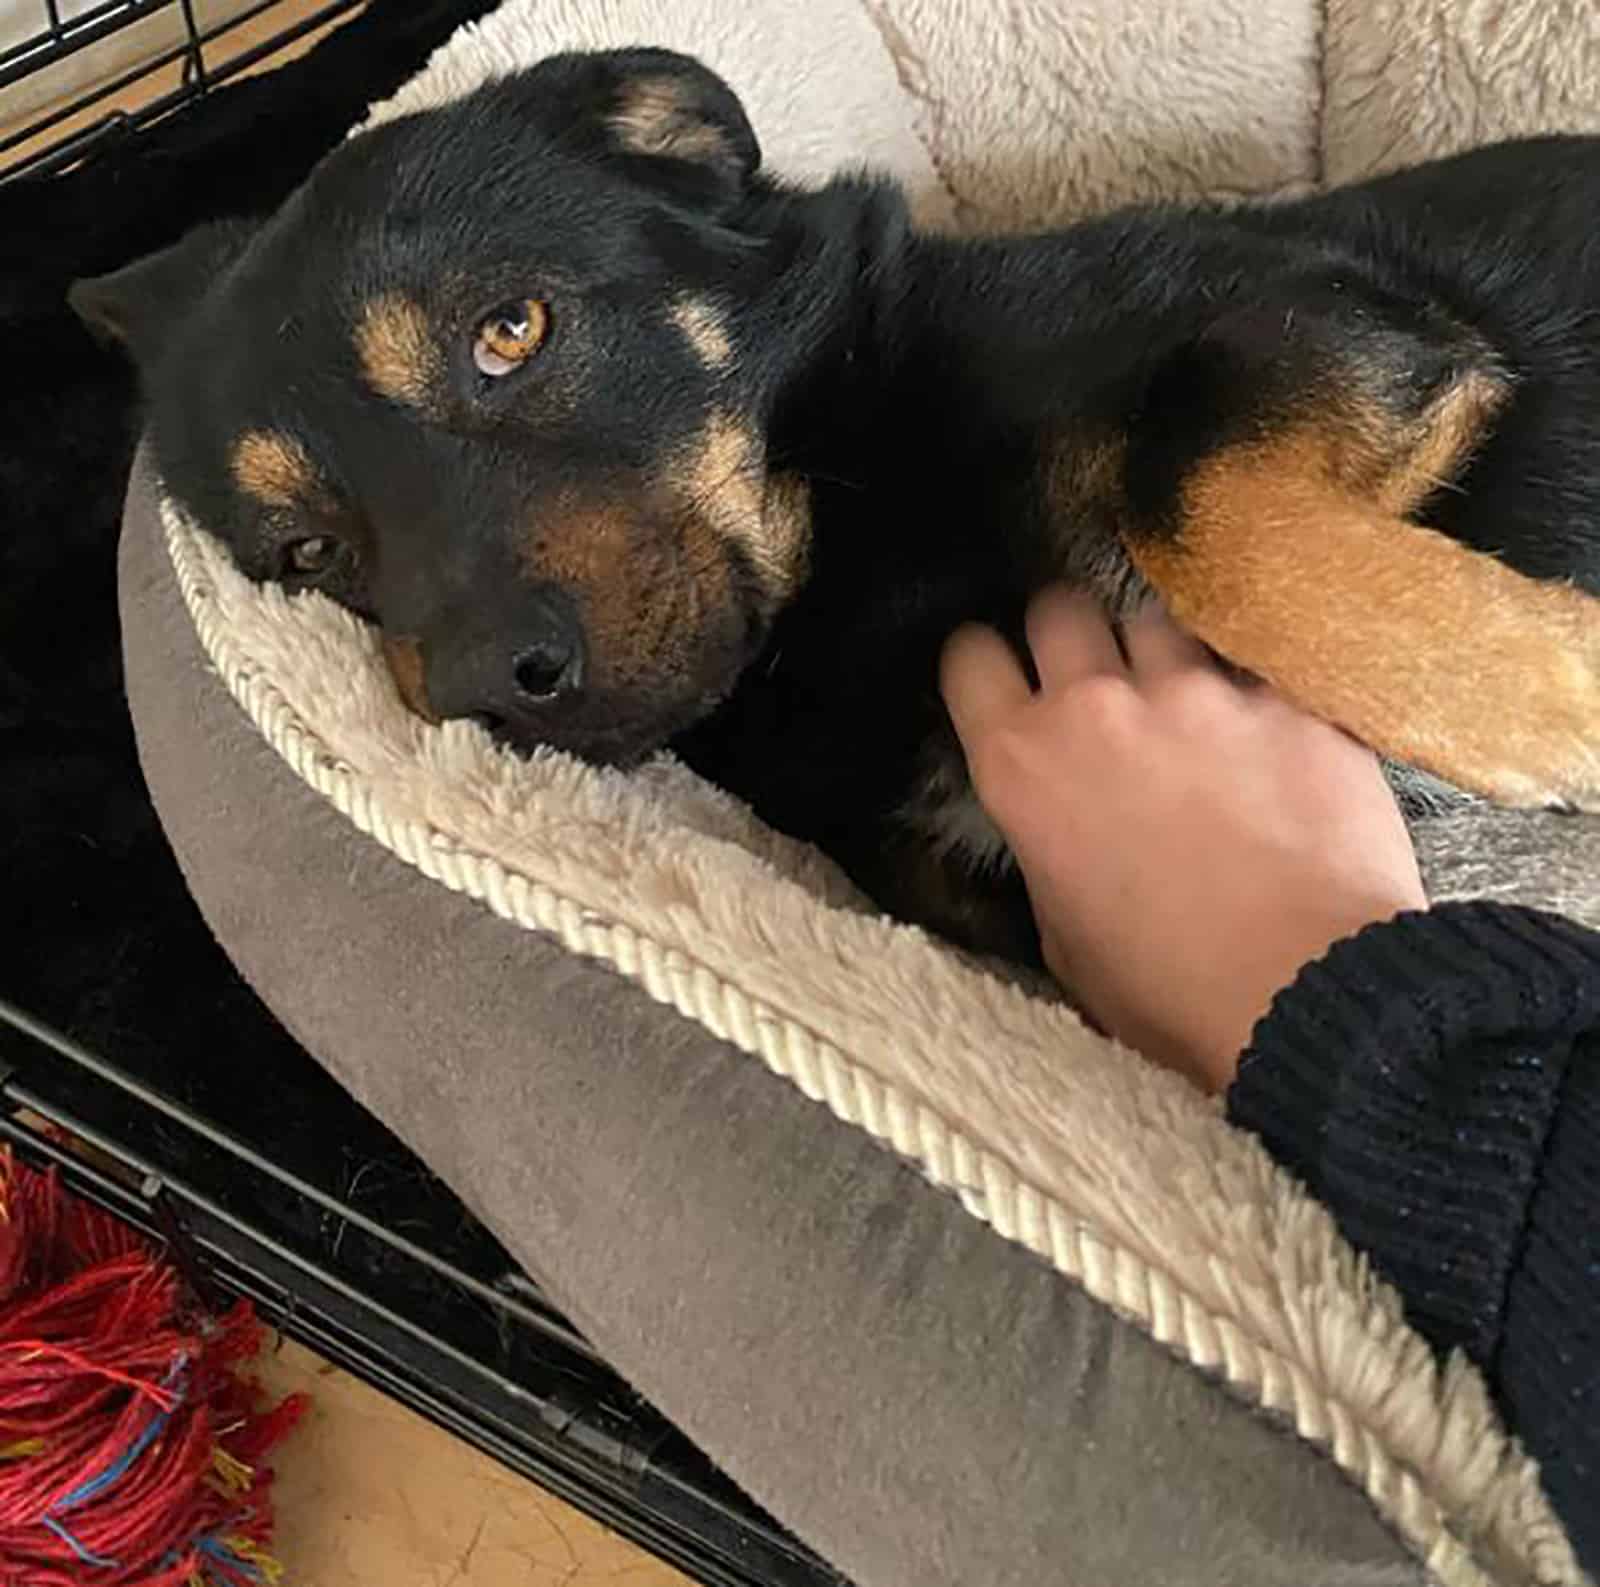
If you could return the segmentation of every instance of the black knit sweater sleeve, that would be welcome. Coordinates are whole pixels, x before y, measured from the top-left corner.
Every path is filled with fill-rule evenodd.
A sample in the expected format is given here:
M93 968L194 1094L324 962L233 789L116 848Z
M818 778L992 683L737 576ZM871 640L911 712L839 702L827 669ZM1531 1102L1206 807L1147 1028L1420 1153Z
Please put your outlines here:
M1458 904L1370 927L1306 968L1258 1025L1227 1101L1231 1119L1260 1136L1274 1156L1328 1206L1343 1230L1402 1294L1410 1321L1442 1353L1459 1346L1482 1368L1507 1422L1543 1466L1546 1487L1589 1570L1600 1566L1600 935L1552 915L1492 904Z

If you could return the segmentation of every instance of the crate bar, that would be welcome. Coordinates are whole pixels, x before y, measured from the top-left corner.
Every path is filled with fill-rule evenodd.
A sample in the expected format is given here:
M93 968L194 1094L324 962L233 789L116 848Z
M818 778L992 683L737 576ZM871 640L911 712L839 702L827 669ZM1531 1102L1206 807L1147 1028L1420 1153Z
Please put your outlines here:
M0 89L56 64L145 18L177 4L179 0L110 0L105 4L66 21L54 15L48 34L37 34L0 54Z
M113 110L96 123L0 171L0 183L24 176L50 176L92 153L103 139L140 129L234 77L308 33L363 6L367 0L333 0L268 39L204 71L204 81L190 81L135 110ZM275 6L281 0L260 0L255 6L198 34L196 41L173 46L145 63L0 139L0 160L13 149L142 80L178 62L195 58L196 53ZM155 7L146 3L146 11L173 4L176 0L156 0Z
M482 1282L311 1183L283 1169L241 1141L177 1103L110 1066L74 1042L0 998L0 1024L7 1023L60 1056L284 1188L463 1289L488 1306L516 1314L521 1322L557 1339L567 1347L594 1358L594 1352L577 1331L546 1304L533 1308ZM166 1172L114 1143L99 1138L99 1133L67 1113L48 1097L0 1074L0 1092L132 1165L139 1172L167 1178ZM200 1192L185 1190L195 1198Z
M206 68L204 57L204 40L198 26L193 7L193 0L179 0L185 25L188 43L183 78L185 83L193 82L202 92L207 87Z

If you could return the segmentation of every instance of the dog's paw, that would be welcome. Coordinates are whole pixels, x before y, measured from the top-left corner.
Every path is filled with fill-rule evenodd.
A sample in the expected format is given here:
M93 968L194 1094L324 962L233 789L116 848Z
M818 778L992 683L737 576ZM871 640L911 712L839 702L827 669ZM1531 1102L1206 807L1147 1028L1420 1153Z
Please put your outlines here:
M1585 629L1570 650L1557 649L1567 637L1560 622L1551 625L1552 653L1545 655L1544 666L1530 669L1521 699L1504 699L1498 716L1503 727L1495 742L1474 744L1446 776L1502 806L1600 812L1600 600L1571 590L1560 591L1568 599L1553 601L1574 628Z

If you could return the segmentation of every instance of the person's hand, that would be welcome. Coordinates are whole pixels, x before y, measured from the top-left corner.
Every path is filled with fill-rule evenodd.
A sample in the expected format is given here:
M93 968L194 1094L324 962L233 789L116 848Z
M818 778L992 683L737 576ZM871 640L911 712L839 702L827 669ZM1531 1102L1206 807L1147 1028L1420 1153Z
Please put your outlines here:
M968 626L953 635L944 652L941 685L981 802L1010 844L1028 884L1048 967L1104 1031L1214 1090L1228 1085L1257 1020L1303 965L1361 926L1426 904L1410 838L1374 755L1334 727L1301 713L1261 684L1237 681L1154 605L1124 625L1122 643L1094 601L1058 588L1039 596L1028 613L1027 636L1041 687L1032 689L1011 647L993 630Z

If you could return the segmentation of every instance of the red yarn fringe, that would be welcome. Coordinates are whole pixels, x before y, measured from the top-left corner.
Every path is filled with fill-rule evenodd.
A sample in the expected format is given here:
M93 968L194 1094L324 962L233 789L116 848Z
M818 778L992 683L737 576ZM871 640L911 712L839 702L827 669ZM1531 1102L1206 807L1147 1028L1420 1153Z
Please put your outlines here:
M54 1171L38 1173L0 1150L0 1587L257 1587L282 1575L267 1552L271 1533L270 1473L260 1459L298 1421L308 1402L299 1395L263 1411L260 1386L238 1369L260 1349L264 1332L245 1301L218 1318L201 1311L155 1246L111 1215L62 1191Z

